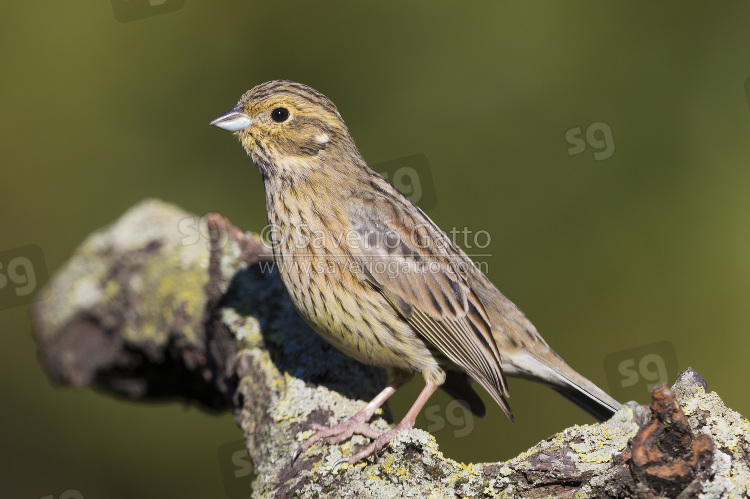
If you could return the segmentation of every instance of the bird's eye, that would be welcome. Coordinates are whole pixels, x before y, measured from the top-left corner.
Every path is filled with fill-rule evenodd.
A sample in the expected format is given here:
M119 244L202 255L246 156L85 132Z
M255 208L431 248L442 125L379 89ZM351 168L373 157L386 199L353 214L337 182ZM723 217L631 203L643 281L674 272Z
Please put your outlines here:
M271 117L275 122L279 123L283 122L287 120L290 114L287 108L279 107L274 109L271 113Z

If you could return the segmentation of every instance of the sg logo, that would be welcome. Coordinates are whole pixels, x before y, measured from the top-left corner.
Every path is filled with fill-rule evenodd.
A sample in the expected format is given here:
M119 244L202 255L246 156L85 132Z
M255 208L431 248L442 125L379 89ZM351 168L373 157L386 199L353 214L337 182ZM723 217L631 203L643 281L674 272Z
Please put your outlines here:
M662 383L669 383L670 376L676 376L678 368L674 347L671 342L659 342L618 352L608 355L605 359L605 366L612 396L622 402L633 400L640 402L649 402L651 390Z
M220 227L215 220L209 222L205 217L190 216L179 220L177 226L180 236L182 246L190 246L198 243L202 240L206 240L206 248L210 251L213 242L218 247L224 247L228 242L228 231L226 227L222 230L215 230ZM212 241L212 232L208 228L214 229L213 234L220 234L219 239Z
M426 156L419 154L379 163L374 165L373 169L377 171L388 181L407 196L411 201L420 206L422 210L426 211L435 207L437 203L434 184L430 169L429 162Z
M115 18L122 23L137 20L162 14L179 10L184 7L185 0L111 0Z
M474 420L471 411L459 403L455 398L446 404L444 412L440 404L431 405L426 408L424 414L429 423L426 427L426 430L431 433L443 430L446 425L446 420L453 428L453 437L460 438L470 435L474 428Z
M38 245L28 245L0 252L0 309L9 308L15 306L28 304L42 297L37 297L34 293L42 282L47 281L47 272L42 251Z
M253 477L254 469L253 463L248 454L244 441L240 439L235 441L226 443L219 447L217 454L221 474L227 496L231 499L244 499L251 497L251 482Z
M587 148L587 144L595 150L593 154L596 161L605 160L611 157L615 151L615 145L611 129L607 123L603 122L595 122L588 126L585 133L585 140L581 137L582 131L581 127L571 128L565 132L565 138L567 143L572 146L568 149L569 156L577 155L584 152Z

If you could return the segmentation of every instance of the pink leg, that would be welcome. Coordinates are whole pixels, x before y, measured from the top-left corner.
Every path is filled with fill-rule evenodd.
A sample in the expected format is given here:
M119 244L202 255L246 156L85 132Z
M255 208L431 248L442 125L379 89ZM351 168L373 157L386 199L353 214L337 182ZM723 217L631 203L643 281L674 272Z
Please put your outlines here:
M408 381L408 379L397 379L390 384L373 399L362 409L349 419L330 428L319 425L313 425L312 428L317 430L315 434L309 438L293 452L292 461L293 462L316 442L322 438L326 438L332 443L338 443L349 438L354 434L360 434L373 439L377 439L383 433L373 429L369 426L368 422L376 410L382 406L389 397Z
M424 406L430 397L435 391L439 385L427 383L417 399L402 421L391 430L380 434L373 443L360 452L350 457L340 459L333 466L334 470L340 463L347 462L352 464L360 460L374 455L387 445L397 433L409 429L413 427L417 416Z

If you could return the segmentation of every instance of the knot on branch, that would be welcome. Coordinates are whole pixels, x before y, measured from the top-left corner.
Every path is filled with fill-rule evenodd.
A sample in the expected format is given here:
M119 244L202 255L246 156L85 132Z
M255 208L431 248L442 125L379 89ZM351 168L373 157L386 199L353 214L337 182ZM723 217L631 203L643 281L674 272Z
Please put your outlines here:
M710 435L704 434L694 437L684 413L673 392L665 383L652 390L651 415L649 422L641 428L629 444L631 454L630 469L636 481L661 496L676 497L688 487L692 482L710 479L710 470L713 463L714 445Z

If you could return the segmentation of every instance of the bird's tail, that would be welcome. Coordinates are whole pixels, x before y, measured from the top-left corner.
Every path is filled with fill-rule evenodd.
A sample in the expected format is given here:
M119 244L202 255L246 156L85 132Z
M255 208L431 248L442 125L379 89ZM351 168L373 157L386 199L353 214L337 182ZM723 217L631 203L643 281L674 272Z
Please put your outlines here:
M622 405L593 384L594 392L590 389L583 389L578 385L571 383L564 387L552 386L553 389L573 403L588 413L599 421L604 421L610 418Z
M487 310L495 339L500 350L502 371L507 375L521 377L546 384L596 418L602 420L608 419L621 407L619 403L585 377L566 364L546 343L523 313L493 285L478 269L472 268L475 288Z
M527 352L516 352L513 356L511 365L503 364L503 370L508 374L541 382L546 384L598 420L603 421L610 418L622 405L597 386L565 363L561 358L549 350L552 355L547 354L542 359Z

